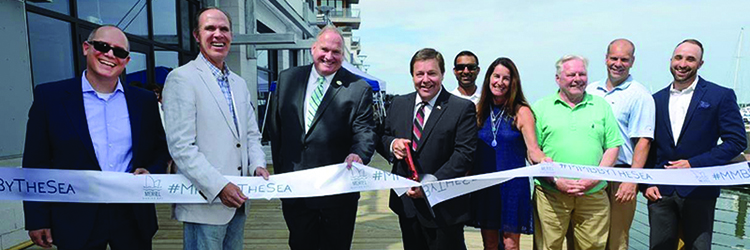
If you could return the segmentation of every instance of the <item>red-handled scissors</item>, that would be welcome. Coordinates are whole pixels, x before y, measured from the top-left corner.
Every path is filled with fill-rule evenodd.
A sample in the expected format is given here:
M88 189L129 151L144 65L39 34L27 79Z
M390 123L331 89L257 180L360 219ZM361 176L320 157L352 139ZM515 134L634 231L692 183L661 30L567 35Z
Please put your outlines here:
M411 153L411 149L410 142L407 142L405 143L407 148L406 151L406 161L410 171L411 171L412 174L410 178L415 181L419 182L419 177L413 162L413 159Z

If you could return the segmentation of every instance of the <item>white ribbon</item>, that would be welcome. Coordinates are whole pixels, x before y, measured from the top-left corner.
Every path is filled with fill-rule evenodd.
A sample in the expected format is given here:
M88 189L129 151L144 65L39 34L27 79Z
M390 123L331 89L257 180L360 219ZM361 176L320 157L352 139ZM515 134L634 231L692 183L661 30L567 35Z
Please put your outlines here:
M270 176L268 181L258 177L226 176L229 180L241 188L244 194L251 199L265 199L311 197L372 190L393 189L401 196L409 187L422 186L429 203L433 206L446 200L519 177L559 177L593 179L613 181L672 185L717 186L750 184L750 172L747 161L723 166L685 169L639 169L600 167L557 163L546 163L505 171L431 182L419 183L388 172L355 163L349 170L344 163ZM203 203L207 202L193 185L183 175L166 175L162 174L144 175L97 171L39 169L0 167L0 200L12 200L99 203Z

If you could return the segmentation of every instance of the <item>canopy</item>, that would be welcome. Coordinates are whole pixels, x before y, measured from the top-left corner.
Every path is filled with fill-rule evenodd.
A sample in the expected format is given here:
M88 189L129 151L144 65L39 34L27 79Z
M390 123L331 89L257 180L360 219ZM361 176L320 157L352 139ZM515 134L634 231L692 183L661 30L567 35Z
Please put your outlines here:
M345 61L343 62L342 63L342 67L346 69L352 73L361 77L370 84L373 89L373 91L377 92L386 90L386 82L373 76L366 73L358 69L357 67L346 61Z

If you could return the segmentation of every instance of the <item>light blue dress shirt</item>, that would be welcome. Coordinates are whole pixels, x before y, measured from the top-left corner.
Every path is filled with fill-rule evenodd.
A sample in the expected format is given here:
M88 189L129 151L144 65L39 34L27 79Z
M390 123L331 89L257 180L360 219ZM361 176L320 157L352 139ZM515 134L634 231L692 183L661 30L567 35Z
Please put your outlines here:
M602 97L610 104L618 123L620 132L625 142L620 149L616 164L625 164L632 165L634 145L632 138L654 138L655 110L655 103L651 94L643 85L633 79L632 74L622 83L609 92L606 87L606 78L600 81L589 84L586 90L588 93Z
M89 133L99 165L102 171L127 172L131 171L132 149L132 139L130 119L126 100L122 84L118 81L115 91L110 94L96 92L86 78L86 71L84 71L82 78L82 89L83 101Z

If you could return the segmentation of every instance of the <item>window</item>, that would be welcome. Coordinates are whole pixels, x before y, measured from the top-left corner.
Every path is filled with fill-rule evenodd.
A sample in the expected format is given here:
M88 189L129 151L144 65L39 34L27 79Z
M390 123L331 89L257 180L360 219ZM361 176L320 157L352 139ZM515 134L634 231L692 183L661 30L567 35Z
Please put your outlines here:
M25 1L28 26L28 33L33 81L34 85L68 79L81 74L86 67L86 61L81 52L81 42L85 40L91 31L99 25L108 24L117 26L124 30L130 41L131 59L127 66L122 79L124 85L136 80L142 83L163 83L169 70L194 59L198 52L191 34L191 19L201 5L200 0L53 0L51 1Z
M32 13L28 13L27 17L33 81L34 86L45 83L54 82L72 78L76 76L71 31L71 24L63 21Z
M121 28L127 33L140 36L148 36L147 11L147 0L77 0L78 18L93 23L102 25L107 24L115 25Z
M46 9L58 12L66 15L70 14L69 1L67 0L54 0L56 1L46 2L29 2L27 1L28 4L40 7Z
M155 41L167 44L176 45L178 44L177 29L177 17L175 0L152 0L152 18L153 22L152 22L154 37L153 37Z
M145 86L148 82L146 68L147 70L147 58L146 54L138 52L131 51L130 56L130 62L126 66L125 72L127 75L125 84L130 84L133 82L140 82L141 86Z
M154 77L155 83L159 85L164 85L167 74L172 70L179 67L179 53L175 51L156 50L154 54L155 54L155 73Z

